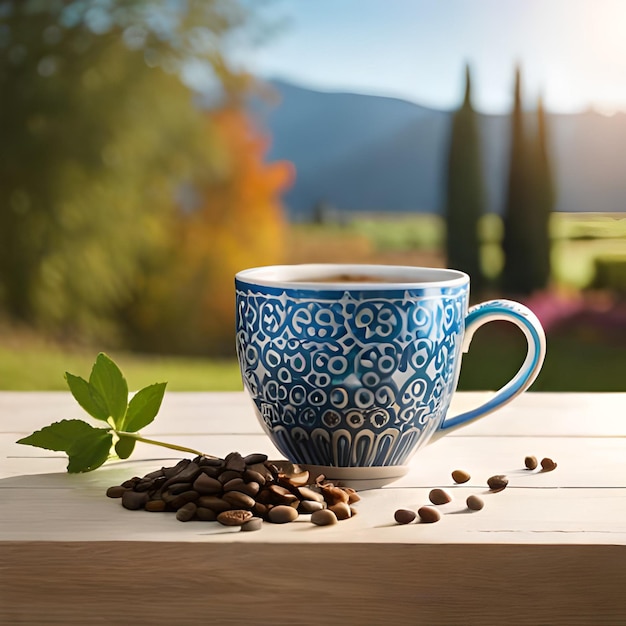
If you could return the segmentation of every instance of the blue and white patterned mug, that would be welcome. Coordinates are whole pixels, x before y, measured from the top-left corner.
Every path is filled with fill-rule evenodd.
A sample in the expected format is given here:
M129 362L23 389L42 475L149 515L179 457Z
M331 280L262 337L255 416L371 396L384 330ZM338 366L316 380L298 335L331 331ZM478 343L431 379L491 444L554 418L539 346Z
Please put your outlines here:
M277 448L291 461L321 471L331 478L373 486L394 480L406 472L406 463L420 447L439 436L494 411L527 389L537 377L545 355L545 334L537 318L526 306L507 300L488 301L468 309L469 276L456 270L397 266L317 264L259 267L236 274L237 352L244 384L254 403L259 421ZM481 407L454 417L445 417L458 381L462 352L466 352L476 328L491 320L507 320L519 326L528 340L527 356L516 376Z

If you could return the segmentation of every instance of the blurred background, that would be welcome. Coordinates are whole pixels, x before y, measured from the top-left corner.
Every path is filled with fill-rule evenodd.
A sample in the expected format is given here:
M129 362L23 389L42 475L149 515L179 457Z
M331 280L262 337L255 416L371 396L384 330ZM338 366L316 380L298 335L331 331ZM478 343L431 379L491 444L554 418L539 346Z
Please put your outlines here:
M325 262L377 263L453 267L471 274L473 301L505 296L522 301L538 315L548 332L548 358L533 390L626 391L626 43L626 5L620 0L356 0L303 2L277 0L0 0L0 389L65 389L64 370L86 376L97 352L106 350L126 373L131 389L166 379L171 390L242 389L234 349L234 273L247 267L278 263ZM460 389L495 389L511 378L526 352L522 334L504 321L481 328L463 362Z

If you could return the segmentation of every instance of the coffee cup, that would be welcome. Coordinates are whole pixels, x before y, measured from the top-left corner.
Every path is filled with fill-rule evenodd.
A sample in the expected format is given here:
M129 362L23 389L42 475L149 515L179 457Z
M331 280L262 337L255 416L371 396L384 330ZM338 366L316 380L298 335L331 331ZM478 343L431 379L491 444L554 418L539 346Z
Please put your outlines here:
M525 305L506 299L492 300L468 308L470 277L457 270L402 266L329 264L257 267L236 274L236 333L237 353L244 385L252 400L261 425L279 451L290 461L358 488L379 486L404 476L410 459L420 447L505 405L528 388L538 375L545 356L545 334L538 319ZM517 374L481 406L455 416L446 415L458 383L462 353L467 352L475 330L493 320L507 320L520 327L527 340L527 354Z

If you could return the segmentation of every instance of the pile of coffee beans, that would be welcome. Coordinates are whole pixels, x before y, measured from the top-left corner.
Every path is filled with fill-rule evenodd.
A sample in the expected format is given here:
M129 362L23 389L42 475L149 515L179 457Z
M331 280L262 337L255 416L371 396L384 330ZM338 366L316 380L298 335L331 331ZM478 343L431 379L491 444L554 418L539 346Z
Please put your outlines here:
M356 511L351 505L361 500L355 490L326 481L322 475L311 480L309 473L286 461L269 461L266 455L257 453L244 456L237 452L232 452L224 458L202 457L181 460L174 467L163 467L142 477L134 477L107 490L107 497L121 498L122 506L128 509L158 512L175 512L178 521L216 521L226 526L239 526L242 531L260 530L263 521L281 524L292 522L302 514L310 514L312 523L320 526L333 524L356 515Z
M441 513L437 508L427 505L419 508L417 512L410 509L399 509L394 512L394 520L401 525L413 523L418 517L422 523L433 523L441 520ZM490 492L495 493L502 491L508 486L509 480L504 474L496 474L487 479L487 485ZM452 497L446 489L436 488L429 491L429 500L434 505L448 504L452 501ZM467 497L465 506L471 511L479 511L484 508L484 499L474 494ZM456 485L467 483L471 478L470 473L461 469L457 469L451 472L452 479ZM553 471L557 467L557 463L552 459L546 457L541 460L541 472ZM525 456L524 463L527 470L535 470L539 464L535 456Z

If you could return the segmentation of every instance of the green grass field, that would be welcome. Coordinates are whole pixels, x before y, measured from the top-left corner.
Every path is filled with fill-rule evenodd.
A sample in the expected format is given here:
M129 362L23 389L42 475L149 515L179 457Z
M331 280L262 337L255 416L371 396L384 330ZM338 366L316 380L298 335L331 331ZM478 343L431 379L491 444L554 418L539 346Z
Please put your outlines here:
M235 359L223 360L147 356L113 351L108 353L119 365L126 377L130 388L135 390L156 382L168 382L168 391L224 391L239 390L243 388L237 363ZM32 343L17 347L0 349L0 390L67 390L64 375L66 371L87 378L97 355L97 349L92 352L69 350Z

